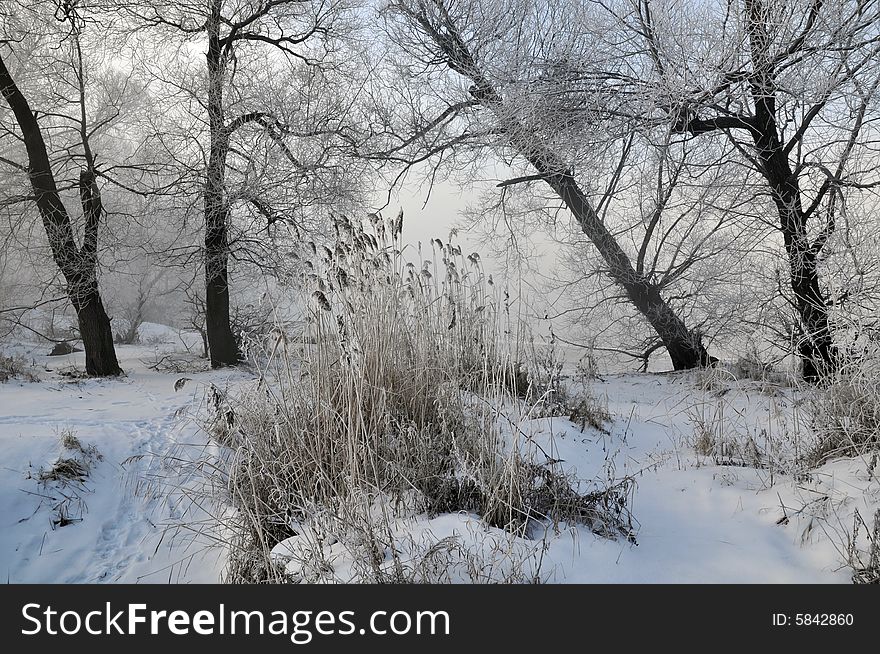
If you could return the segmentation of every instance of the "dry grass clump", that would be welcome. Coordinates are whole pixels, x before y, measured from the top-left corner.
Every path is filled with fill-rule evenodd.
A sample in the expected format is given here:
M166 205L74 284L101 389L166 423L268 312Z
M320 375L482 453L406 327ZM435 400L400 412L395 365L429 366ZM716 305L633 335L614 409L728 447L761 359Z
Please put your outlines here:
M811 390L781 389L775 393L766 393L763 388L732 378L725 369L694 375L695 386L701 393L696 400L684 409L693 432L685 435L685 441L699 457L707 459L714 465L746 467L760 469L768 473L767 482L772 486L777 474L792 476L797 479L807 478L811 470L804 457L815 442L815 436L810 428L805 399Z
M71 457L59 457L49 468L40 470L38 477L40 481L58 481L71 482L69 481L84 482L89 472L89 467L84 461Z
M11 355L9 356L0 353L0 383L7 382L12 379L20 379L29 382L40 382L39 376L35 370L35 365L22 356Z
M694 428L692 444L697 454L713 458L716 463L734 464L773 469L797 475L804 474L836 458L862 456L868 460L880 451L880 346L864 348L856 354L841 353L839 368L818 386L799 384L791 377L786 388L783 379L770 378L764 368L760 375L763 385L754 389L727 369L716 367L694 373L695 387L707 395L688 412ZM751 402L742 402L750 390L758 390L769 396L769 414L759 421L744 408ZM775 392L767 393L767 384L774 384Z
M552 417L566 417L583 431L588 427L601 432L607 432L607 424L612 418L607 406L607 398L597 396L593 391L593 381L595 377L595 362L583 361L577 365L573 375L563 374L563 366L556 336L551 329L549 337L539 342L531 340L524 344L525 353L512 367L504 378L495 381L504 391L522 400L527 405L529 418Z
M39 469L28 478L34 478L42 485L43 490L39 495L43 501L49 504L52 515L51 522L53 529L67 526L82 521L87 509L84 497L89 491L86 484L95 464L103 460L103 456L93 444L84 445L72 430L66 429L59 434L62 453L51 465Z
M612 417L607 406L607 398L599 398L587 389L582 392L572 396L566 401L567 410L565 414L571 421L579 426L582 431L589 427L599 431L607 432L606 424L611 421Z
M868 525L857 510L855 511L853 533L848 549L848 565L853 571L852 581L856 584L880 584L880 508L873 515L873 526ZM859 536L863 528L867 542L867 546L863 552L858 548Z
M767 454L758 444L756 437L759 433L758 429L750 424L742 409L738 409L727 394L730 389L725 386L723 393L714 385L721 382L718 375L707 375L700 379L698 388L704 391L710 391L707 397L687 409L688 416L693 429L691 444L696 454L709 458L717 465L739 465L753 467L764 467L767 462ZM712 383L706 383L706 379L710 379Z
M628 483L585 495L553 464L528 460L517 443L503 437L498 424L501 412L535 393L536 382L517 347L506 293L483 274L478 255L463 255L457 244L431 241L432 258L413 263L405 260L399 241L403 216L390 223L372 214L369 226L337 218L335 247L312 245L313 256L303 262L314 337L299 345L303 358L296 362L291 341L280 330L274 346L260 355L262 375L258 386L233 398L213 389L214 437L228 448L226 484L236 511L228 579L235 581L282 580L270 551L278 543L300 533L298 525L310 523L315 542L360 542L361 581L416 580L420 566L411 565L389 577L377 561L394 560L402 541L389 536L391 522L405 516L467 511L514 536L528 536L537 522L580 521L607 535L626 533ZM434 562L449 547L429 548ZM380 558L363 553L392 550Z
M812 398L811 413L814 428L818 440L806 456L810 464L817 466L831 459L839 457L868 456L880 450L880 345L875 345L856 356L846 357L838 370Z
M37 474L39 480L45 482L58 482L65 483L76 482L83 483L89 475L94 463L103 460L103 457L94 445L85 446L72 430L66 429L60 433L60 442L64 452L70 452L70 456L64 455L60 456L49 468L41 468Z

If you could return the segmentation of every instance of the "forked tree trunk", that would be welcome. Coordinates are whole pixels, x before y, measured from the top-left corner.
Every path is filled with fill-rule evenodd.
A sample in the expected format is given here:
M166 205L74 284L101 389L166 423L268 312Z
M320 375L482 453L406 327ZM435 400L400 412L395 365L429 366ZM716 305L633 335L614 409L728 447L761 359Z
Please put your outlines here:
M818 251L810 241L807 231L807 216L802 206L800 188L776 135L775 120L766 121L766 116L761 135L756 135L756 141L763 166L764 175L771 189L778 216L789 266L789 278L801 327L800 341L797 346L798 353L802 361L802 376L809 381L817 381L834 371L838 363L837 351L830 328L828 304L821 289L818 267Z
M796 352L802 362L802 376L809 381L818 381L838 369L838 351L832 333L827 298L821 287L818 265L821 250L834 228L830 222L821 235L811 239L807 223L817 206L818 197L809 210L804 208L800 183L781 137L777 115L775 74L772 56L772 44L766 28L767 19L762 3L755 0L745 0L753 68L756 72L751 82L751 98L754 116L728 115L704 119L691 115L676 118L675 130L696 135L724 130L748 130L755 148L757 169L767 184L776 210L778 226L783 237L789 271L789 281L799 322L799 331Z
M100 376L121 374L116 356L113 341L110 320L106 312L96 284L91 289L84 297L77 299L74 303L77 313L80 335L83 342L86 359L86 370L89 375Z
M54 259L66 280L68 295L77 313L80 332L86 356L86 373L92 376L115 376L121 373L114 347L110 322L103 305L97 284L96 267L97 230L101 212L100 199L91 173L84 173L80 179L83 209L86 214L86 231L82 248L77 246L68 212L60 197L40 127L29 105L0 57L0 91L12 110L22 133L28 156L30 182Z
M723 127L749 130L754 143L758 170L768 185L776 210L778 226L783 238L789 271L789 282L800 327L796 352L802 362L802 376L809 381L817 381L836 370L838 365L838 351L834 343L830 322L828 301L821 287L818 263L824 240L821 236L811 240L808 230L809 212L804 209L799 181L792 168L779 134L771 81L765 80L753 88L754 118L738 117ZM720 127L720 121L690 117L674 126L676 130L696 135L717 131Z

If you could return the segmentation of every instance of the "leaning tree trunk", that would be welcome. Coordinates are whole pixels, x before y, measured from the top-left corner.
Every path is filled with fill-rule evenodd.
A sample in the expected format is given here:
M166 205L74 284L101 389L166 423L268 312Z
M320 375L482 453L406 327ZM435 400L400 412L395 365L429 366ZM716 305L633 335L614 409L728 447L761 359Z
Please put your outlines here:
M434 24L424 11L413 11L408 15L419 24L442 53L448 67L474 82L468 91L475 101L493 114L509 144L536 169L540 178L552 188L569 209L585 234L595 246L608 266L610 275L624 290L629 300L650 324L665 346L676 370L693 368L708 365L712 360L703 346L698 334L688 329L681 318L662 296L658 287L634 269L629 258L606 227L568 168L555 152L545 146L538 135L527 129L505 103L503 98L477 65L473 56L454 23L441 6L440 26Z
M631 261L601 220L580 187L569 173L553 173L548 170L547 154L541 155L533 151L529 157L536 169L546 174L545 179L571 211L582 230L595 246L608 266L610 275L624 290L629 300L648 322L660 338L672 361L674 369L680 370L706 366L713 360L702 344L699 335L689 329L664 298L657 287L633 268Z
M97 232L102 209L93 174L87 170L80 176L80 190L86 222L86 231L81 249L77 246L68 212L60 197L40 127L29 105L0 57L0 90L13 112L21 130L28 156L30 181L53 256L67 283L67 293L77 313L80 332L86 356L86 373L92 376L115 376L121 373L114 347L110 322L103 305L97 283Z
M239 351L230 325L230 298L228 280L228 263L229 251L228 232L229 210L225 195L225 176L226 160L229 149L229 138L223 106L223 55L220 37L220 0L214 0L208 23L208 48L207 55L208 77L208 109L210 140L210 150L205 182L204 201L205 225L205 276L206 280L205 323L211 365L215 368L237 364L240 358Z
M702 344L699 334L688 328L672 307L662 296L659 288L647 278L636 271L630 259L607 228L569 170L554 152L542 145L536 135L525 133L523 126L505 110L502 98L486 79L477 73L472 62L462 70L471 70L470 76L476 83L470 93L495 114L511 144L535 169L566 205L585 234L597 249L607 265L610 276L625 292L630 302L649 323L666 348L675 371L708 366L713 360Z

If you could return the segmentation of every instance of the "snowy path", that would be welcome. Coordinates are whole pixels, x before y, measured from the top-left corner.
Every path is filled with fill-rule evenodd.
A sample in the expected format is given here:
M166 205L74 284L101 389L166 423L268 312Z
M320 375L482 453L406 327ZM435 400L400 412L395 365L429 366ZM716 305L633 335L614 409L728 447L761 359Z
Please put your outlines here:
M145 371L136 357L142 352L135 348L123 365L130 375L123 379L74 381L51 379L39 384L0 384L0 443L4 454L0 472L0 572L9 582L216 582L222 565L219 552L184 536L172 527L184 517L175 497L155 492L150 482L163 473L162 457L180 441L205 441L186 414L202 391L196 382L175 393L173 386L176 377ZM73 433L85 446L94 445L102 456L84 483L62 486L55 483L43 484L36 477L40 469L49 467L60 455L69 456L60 445L60 435L66 431ZM59 512L54 507L66 497L83 499L69 502L70 516L83 519L62 527L52 525Z

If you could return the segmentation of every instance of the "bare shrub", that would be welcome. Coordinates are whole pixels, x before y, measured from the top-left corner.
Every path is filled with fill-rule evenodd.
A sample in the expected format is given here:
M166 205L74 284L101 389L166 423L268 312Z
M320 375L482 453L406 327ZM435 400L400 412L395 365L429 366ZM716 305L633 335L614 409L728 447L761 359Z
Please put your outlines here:
M244 347L246 341L265 337L274 326L271 306L267 303L257 302L259 303L243 303L233 305L230 317L230 326L240 349Z
M737 380L750 380L759 383L759 389L763 391L771 391L775 387L790 387L798 384L794 370L788 370L779 358L768 358L768 354L762 354L756 344L752 343L742 351L733 362L716 364L716 367L722 367Z
M151 359L141 361L149 368L160 373L178 373L176 374L206 372L209 368L209 364L204 358L184 352L174 352L160 351L158 348Z
M140 328L146 320L148 312L164 298L170 294L170 289L166 287L165 281L167 270L151 266L149 261L137 261L135 274L137 281L133 288L127 289L127 293L121 294L117 303L118 319L114 320L114 343L131 345L141 342Z

